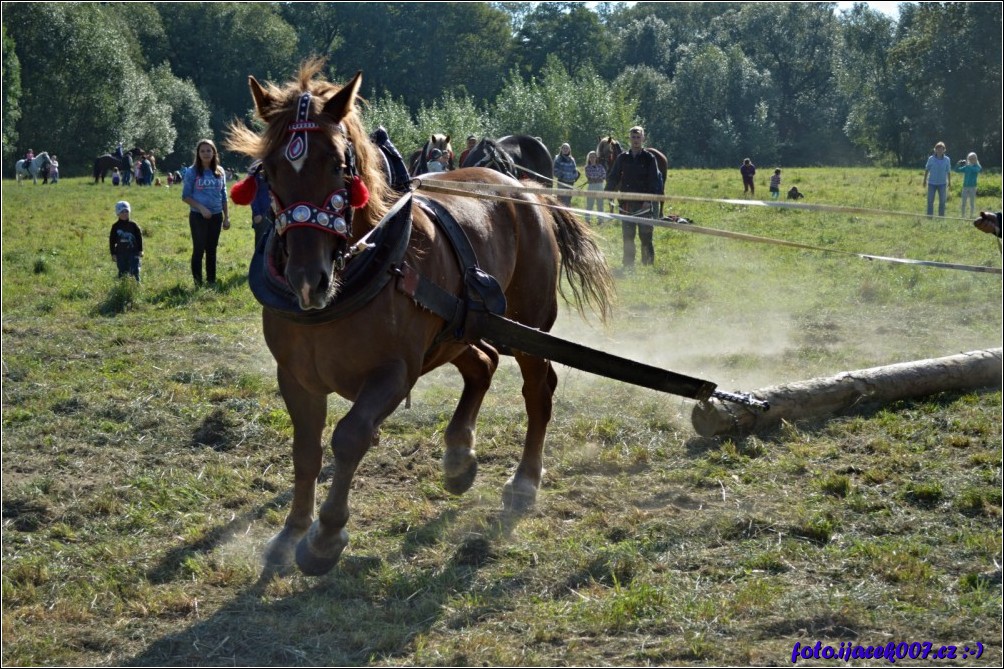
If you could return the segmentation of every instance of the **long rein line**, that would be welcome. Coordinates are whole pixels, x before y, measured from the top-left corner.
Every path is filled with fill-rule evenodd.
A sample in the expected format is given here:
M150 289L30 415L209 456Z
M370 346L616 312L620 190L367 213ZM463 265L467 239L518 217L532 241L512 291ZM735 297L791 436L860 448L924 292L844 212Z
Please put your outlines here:
M446 186L443 181L424 180L420 177L412 180L413 188L457 196L549 207L584 216L588 215L606 219L650 225L699 234L736 239L750 242L817 251L869 260L934 267L944 269L1001 275L1002 268L892 257L840 250L775 239L744 233L733 232L664 220L586 210L541 202L531 202L504 194L533 194L562 195L561 189L523 187L478 183L450 182L452 186ZM647 201L678 199L674 196L661 196L632 193L606 192L608 199L620 198ZM685 198L691 200L723 202L701 198ZM740 200L724 202L747 204L752 202ZM902 212L897 212L902 215L918 216ZM592 191L598 195L601 191ZM813 205L825 207L829 205ZM878 210L862 210L873 212Z

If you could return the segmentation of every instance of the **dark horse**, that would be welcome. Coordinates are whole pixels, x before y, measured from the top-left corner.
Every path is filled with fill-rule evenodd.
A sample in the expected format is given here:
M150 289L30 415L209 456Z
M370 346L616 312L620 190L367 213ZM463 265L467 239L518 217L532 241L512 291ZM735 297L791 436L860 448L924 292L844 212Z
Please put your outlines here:
M115 155L110 153L98 156L95 160L93 166L93 171L94 183L104 182L106 175L115 168L123 169L122 161ZM128 152L134 159L146 154L142 149L137 147L132 149Z
M525 135L510 135L495 141L488 138L482 139L469 153L461 167L487 167L519 179L532 179L547 187L551 187L553 183L553 164L547 148L539 139Z
M466 233L481 268L496 279L506 298L505 315L531 327L548 331L557 318L559 275L564 274L580 308L589 303L605 316L613 286L602 254L585 225L561 211L547 208L555 200L528 194L519 196L526 204L429 193L427 205L410 195L396 203L411 216L410 240L402 249L403 259L380 275L392 277L369 300L334 318L308 324L286 312L266 307L263 313L264 338L277 363L278 384L293 423L294 493L284 527L271 541L265 555L265 573L284 571L294 561L305 574L320 575L332 569L348 542L349 494L357 467L366 452L377 443L380 424L403 402L420 376L446 363L456 366L463 380L463 393L444 434L446 446L442 461L446 489L457 495L470 488L476 475L475 420L499 362L499 351L482 340L461 342L441 318L418 306L405 288L408 275L425 277L450 295L462 295L466 268L425 206L444 207ZM348 250L380 223L392 204L380 160L355 111L361 72L341 88L321 78L322 62L310 61L301 66L297 79L279 87L248 79L257 115L268 125L262 136L243 126L231 126L227 147L263 162L276 212L277 227L271 236L270 275L283 284L302 314L317 315L355 293L341 290L356 258L346 260ZM507 508L518 510L533 506L541 482L543 445L558 378L548 360L517 352L528 422L522 457L501 495ZM322 465L322 437L329 393L337 393L354 403L334 428L330 441L335 461L331 487L314 521L316 484ZM514 180L487 169L467 169L424 177L424 183L480 182L518 186Z

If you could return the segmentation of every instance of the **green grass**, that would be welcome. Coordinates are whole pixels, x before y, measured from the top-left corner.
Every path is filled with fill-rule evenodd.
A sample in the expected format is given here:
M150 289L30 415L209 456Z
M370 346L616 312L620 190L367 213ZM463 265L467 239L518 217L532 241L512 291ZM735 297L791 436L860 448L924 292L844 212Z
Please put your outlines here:
M417 383L411 409L400 409L385 423L380 444L364 460L352 495L351 544L331 575L258 581L262 548L283 522L291 494L290 423L274 380L274 365L260 335L260 313L244 282L252 240L247 209L234 208L234 227L222 238L218 288L195 288L189 275L187 210L176 189L121 189L69 178L56 186L3 187L3 660L5 665L676 665L788 664L793 644L930 640L937 646L984 643L980 667L1001 663L1001 392L948 393L738 439L698 439L689 424L690 402L561 368L545 458L547 472L536 510L517 520L500 513L500 488L516 464L524 422L518 370L509 360L501 366L478 423L480 477L465 497L453 498L440 486L441 435L460 393L458 374L439 369ZM861 368L1002 345L1001 277L900 265L659 230L655 265L621 273L619 227L596 228L618 280L617 316L606 330L563 309L555 331L573 340L742 390ZM1000 267L997 244L963 220L791 211L681 201L672 210L707 226L863 253ZM915 170L785 169L785 185L797 184L814 203L922 212L925 199ZM146 236L142 284L120 280L106 246L115 200L127 198ZM667 192L698 197L737 197L736 171L671 171ZM1000 175L984 173L979 208L1000 208ZM333 396L328 431L349 404Z

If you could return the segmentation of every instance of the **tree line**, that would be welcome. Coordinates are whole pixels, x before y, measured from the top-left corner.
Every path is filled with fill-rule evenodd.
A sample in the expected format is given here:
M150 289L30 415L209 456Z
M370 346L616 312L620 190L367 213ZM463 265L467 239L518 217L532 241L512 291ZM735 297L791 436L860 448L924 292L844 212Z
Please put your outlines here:
M860 3L840 12L835 3L521 3L21 3L5 5L3 19L3 149L6 175L28 148L59 153L64 174L87 174L95 157L121 143L155 152L162 167L173 169L190 161L199 137L222 139L228 122L253 122L246 75L283 83L309 55L325 56L330 79L341 82L362 69L367 125L383 124L404 153L421 145L430 132L450 132L458 149L467 135L488 136L521 133L539 136L552 149L567 140L580 160L607 133L623 139L633 124L646 126L649 144L665 150L673 167L731 167L748 155L760 163L792 166L854 164L922 165L935 141L945 141L954 158L975 150L984 165L1001 165L1002 12L1000 3L902 3L897 21Z

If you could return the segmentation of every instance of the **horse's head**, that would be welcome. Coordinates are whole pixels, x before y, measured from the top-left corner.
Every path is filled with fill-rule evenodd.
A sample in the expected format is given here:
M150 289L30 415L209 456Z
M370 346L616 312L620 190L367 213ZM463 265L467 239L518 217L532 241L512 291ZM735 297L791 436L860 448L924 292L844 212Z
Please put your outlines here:
M612 165L618 155L623 152L620 142L609 135L599 140L596 150L598 157L598 161L609 169Z
M507 152L500 148L496 142L488 138L484 138L471 150L462 166L473 167L485 167L518 179L515 164L512 158Z
M356 115L355 104L361 81L361 71L342 88L316 77L322 68L321 61L310 61L302 66L297 80L282 87L260 85L252 76L248 79L257 114L268 126L261 137L243 126L231 126L228 147L261 161L271 192L276 234L286 263L279 269L304 310L325 308L338 290L338 274L343 267L349 246L366 232L383 213L387 186L374 150Z
M428 158L428 154L434 148L439 149L443 154L448 157L449 169L455 169L454 154L451 143L451 135L435 133L430 136L430 140L427 143L425 149L425 157Z

